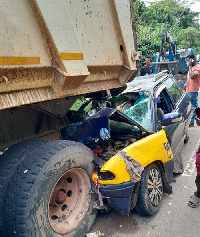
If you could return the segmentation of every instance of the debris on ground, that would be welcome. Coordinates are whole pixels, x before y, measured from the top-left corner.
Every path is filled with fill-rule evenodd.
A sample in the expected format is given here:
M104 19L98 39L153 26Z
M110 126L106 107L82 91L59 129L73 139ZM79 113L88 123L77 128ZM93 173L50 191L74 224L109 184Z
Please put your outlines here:
M93 233L88 233L87 232L86 237L103 237L104 235L104 233L99 232L101 231L97 231Z

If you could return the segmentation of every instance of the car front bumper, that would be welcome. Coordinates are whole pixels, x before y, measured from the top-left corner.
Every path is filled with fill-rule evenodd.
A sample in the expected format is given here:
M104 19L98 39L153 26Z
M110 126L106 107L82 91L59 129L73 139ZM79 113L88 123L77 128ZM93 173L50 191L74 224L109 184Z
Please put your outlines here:
M131 200L131 198L135 185L136 184L131 181L125 183L112 185L103 185L103 186L99 188L99 191L103 197L107 198L108 202L109 200L109 205L121 214L124 215L129 215Z

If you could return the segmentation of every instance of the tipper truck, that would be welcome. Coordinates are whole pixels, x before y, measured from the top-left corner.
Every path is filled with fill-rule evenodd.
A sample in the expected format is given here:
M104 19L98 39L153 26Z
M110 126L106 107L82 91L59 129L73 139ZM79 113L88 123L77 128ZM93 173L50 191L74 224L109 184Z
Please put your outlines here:
M0 26L0 146L2 153L0 160L0 236L40 237L53 236L81 237L87 233L95 219L96 213L95 205L99 207L95 185L94 160L95 152L82 143L65 140L65 127L71 124L68 114L72 106L77 99L81 100L82 96L91 94L95 97L108 97L118 93L126 83L134 78L138 70L139 53L136 46L136 34L133 9L131 0L30 0L7 0L0 3L1 20Z
M173 76L164 72L149 76L137 77L139 66L140 52L137 52L135 23L132 0L7 0L0 3L1 20L0 25L0 148L0 237L81 237L86 235L92 226L98 210L104 213L112 208L123 215L128 215L133 209L142 214L151 216L156 214L161 206L163 193L171 194L172 190L173 172L182 173L183 167L180 152L184 143L188 141L188 128L191 111L189 99L179 86Z

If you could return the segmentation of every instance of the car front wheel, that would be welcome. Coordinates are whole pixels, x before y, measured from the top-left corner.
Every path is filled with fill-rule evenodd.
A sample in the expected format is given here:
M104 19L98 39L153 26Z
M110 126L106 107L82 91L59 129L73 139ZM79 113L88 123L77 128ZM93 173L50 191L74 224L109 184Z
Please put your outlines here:
M143 171L140 183L140 187L136 206L136 211L140 214L150 216L154 215L158 212L160 208L163 195L163 184L162 177L160 169L158 165L153 163L145 167L144 171Z

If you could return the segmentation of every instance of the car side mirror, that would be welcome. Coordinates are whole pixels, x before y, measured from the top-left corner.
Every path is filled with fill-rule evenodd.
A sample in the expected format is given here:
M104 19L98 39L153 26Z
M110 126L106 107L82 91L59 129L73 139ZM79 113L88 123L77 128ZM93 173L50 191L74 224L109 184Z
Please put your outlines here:
M179 122L182 120L182 117L180 113L176 112L172 112L172 113L165 114L163 117L161 122L162 126L166 126L174 123Z

